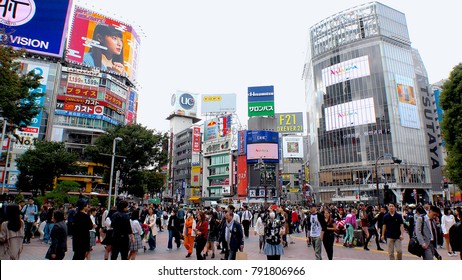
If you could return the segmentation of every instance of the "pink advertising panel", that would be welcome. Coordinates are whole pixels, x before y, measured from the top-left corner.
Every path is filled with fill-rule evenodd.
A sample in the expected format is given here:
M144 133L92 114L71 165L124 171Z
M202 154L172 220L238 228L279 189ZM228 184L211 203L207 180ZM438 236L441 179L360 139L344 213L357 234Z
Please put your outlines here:
M276 143L256 143L252 144L248 144L247 147L247 160L253 160L262 158L263 159L278 159L278 144Z
M66 60L71 62L101 69L101 70L128 77L132 81L136 81L138 56L140 44L140 40L134 29L129 25L77 6L76 5L75 9L66 56Z

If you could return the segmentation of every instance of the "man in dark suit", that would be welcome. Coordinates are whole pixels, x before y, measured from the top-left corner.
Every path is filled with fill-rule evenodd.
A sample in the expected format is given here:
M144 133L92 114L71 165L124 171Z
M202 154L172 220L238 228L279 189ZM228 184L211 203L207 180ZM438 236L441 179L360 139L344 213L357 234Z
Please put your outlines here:
M225 260L236 260L236 254L238 250L243 251L244 246L243 231L241 224L234 220L234 214L232 210L228 209L225 214L225 223L223 226L221 233L221 239L223 243L223 248L226 248L225 255Z

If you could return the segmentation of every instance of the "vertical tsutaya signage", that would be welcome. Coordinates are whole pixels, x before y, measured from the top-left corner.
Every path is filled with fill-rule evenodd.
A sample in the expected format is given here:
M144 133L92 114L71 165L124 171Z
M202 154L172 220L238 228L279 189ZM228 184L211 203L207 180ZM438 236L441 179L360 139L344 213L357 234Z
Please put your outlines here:
M6 39L9 45L16 48L24 48L29 52L47 55L57 57L61 57L63 53L69 15L72 5L72 0L22 0L18 1L10 0L0 0L0 29L6 33L9 38L1 38L4 34L0 34L0 39Z
M373 98L368 98L345 103L325 108L326 131L367 124L376 122L374 103Z
M274 116L274 86L261 86L257 87L248 87L248 117L257 116Z
M275 117L277 122L276 131L282 133L302 133L304 128L303 127L303 116L302 112L298 112L294 113L279 113L275 114Z
M192 145L192 152L195 153L200 153L201 149L201 136L200 127L193 127L192 130L193 130L192 137L193 138Z
M138 57L140 45L140 40L134 29L129 25L85 9L81 7L76 6L66 56L68 61L93 67L119 75L126 76L132 81L136 80L137 72Z
M420 129L420 122L416 102L416 98L414 89L413 84L413 79L397 75L395 75L395 79L397 88L398 98L398 109L399 109L401 125L405 127Z
M322 78L324 86L325 87L345 81L368 76L370 75L370 69L368 56L363 56L361 57L342 62L326 68L322 69Z
M303 138L301 137L284 137L283 140L283 157L286 158L303 158Z
M171 104L174 108L174 114L184 116L196 117L197 115L197 106L198 94L191 93L185 92L177 91L177 93L172 95L171 98Z
M238 181L237 184L238 196L247 196L248 182L247 165L246 156L239 155L237 159L237 177Z
M202 97L201 111L202 115L206 115L208 113L234 113L236 110L236 94L203 94Z

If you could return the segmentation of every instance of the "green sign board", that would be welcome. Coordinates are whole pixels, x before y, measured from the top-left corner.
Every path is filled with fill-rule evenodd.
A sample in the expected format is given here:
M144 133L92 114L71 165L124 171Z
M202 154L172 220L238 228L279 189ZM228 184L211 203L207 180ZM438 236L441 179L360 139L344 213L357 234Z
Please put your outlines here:
M248 115L249 117L256 116L274 116L274 99L273 101L261 102L249 102L248 105Z

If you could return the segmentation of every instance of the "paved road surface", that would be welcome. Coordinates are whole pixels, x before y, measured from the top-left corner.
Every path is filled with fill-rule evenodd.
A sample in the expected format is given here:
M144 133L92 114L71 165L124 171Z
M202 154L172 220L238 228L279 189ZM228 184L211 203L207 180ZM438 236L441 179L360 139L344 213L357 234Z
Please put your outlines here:
M195 250L190 258L185 258L187 252L183 245L178 249L175 248L171 251L167 251L168 231L158 232L157 239L157 247L155 251L145 251L141 250L138 254L137 259L144 260L196 260ZM346 248L342 246L342 238L339 243L334 245L334 260L387 260L388 256L386 249L387 244L381 244L384 251L377 251L374 239L369 246L370 251L364 251L362 247L352 248ZM313 248L306 245L306 240L303 233L298 233L293 235L293 242L289 247L284 249L285 252L281 259L284 260L315 260ZM36 238L31 240L31 244L24 244L24 248L21 259L26 260L43 260L49 245L41 244L41 241ZM254 260L265 260L266 256L258 251L258 237L254 236L251 228L251 234L249 238L245 240L245 246L244 251L248 252L248 258ZM91 252L91 260L104 260L104 246L98 243ZM408 260L418 260L419 258L407 253L408 236L406 235L403 245L403 259ZM70 237L68 240L68 251L64 260L71 260L73 255L72 248L72 241ZM455 257L449 257L444 249L438 249L444 260L460 260L459 256ZM323 259L328 260L323 247ZM215 260L219 260L222 255L216 254ZM211 252L207 259L210 260Z

